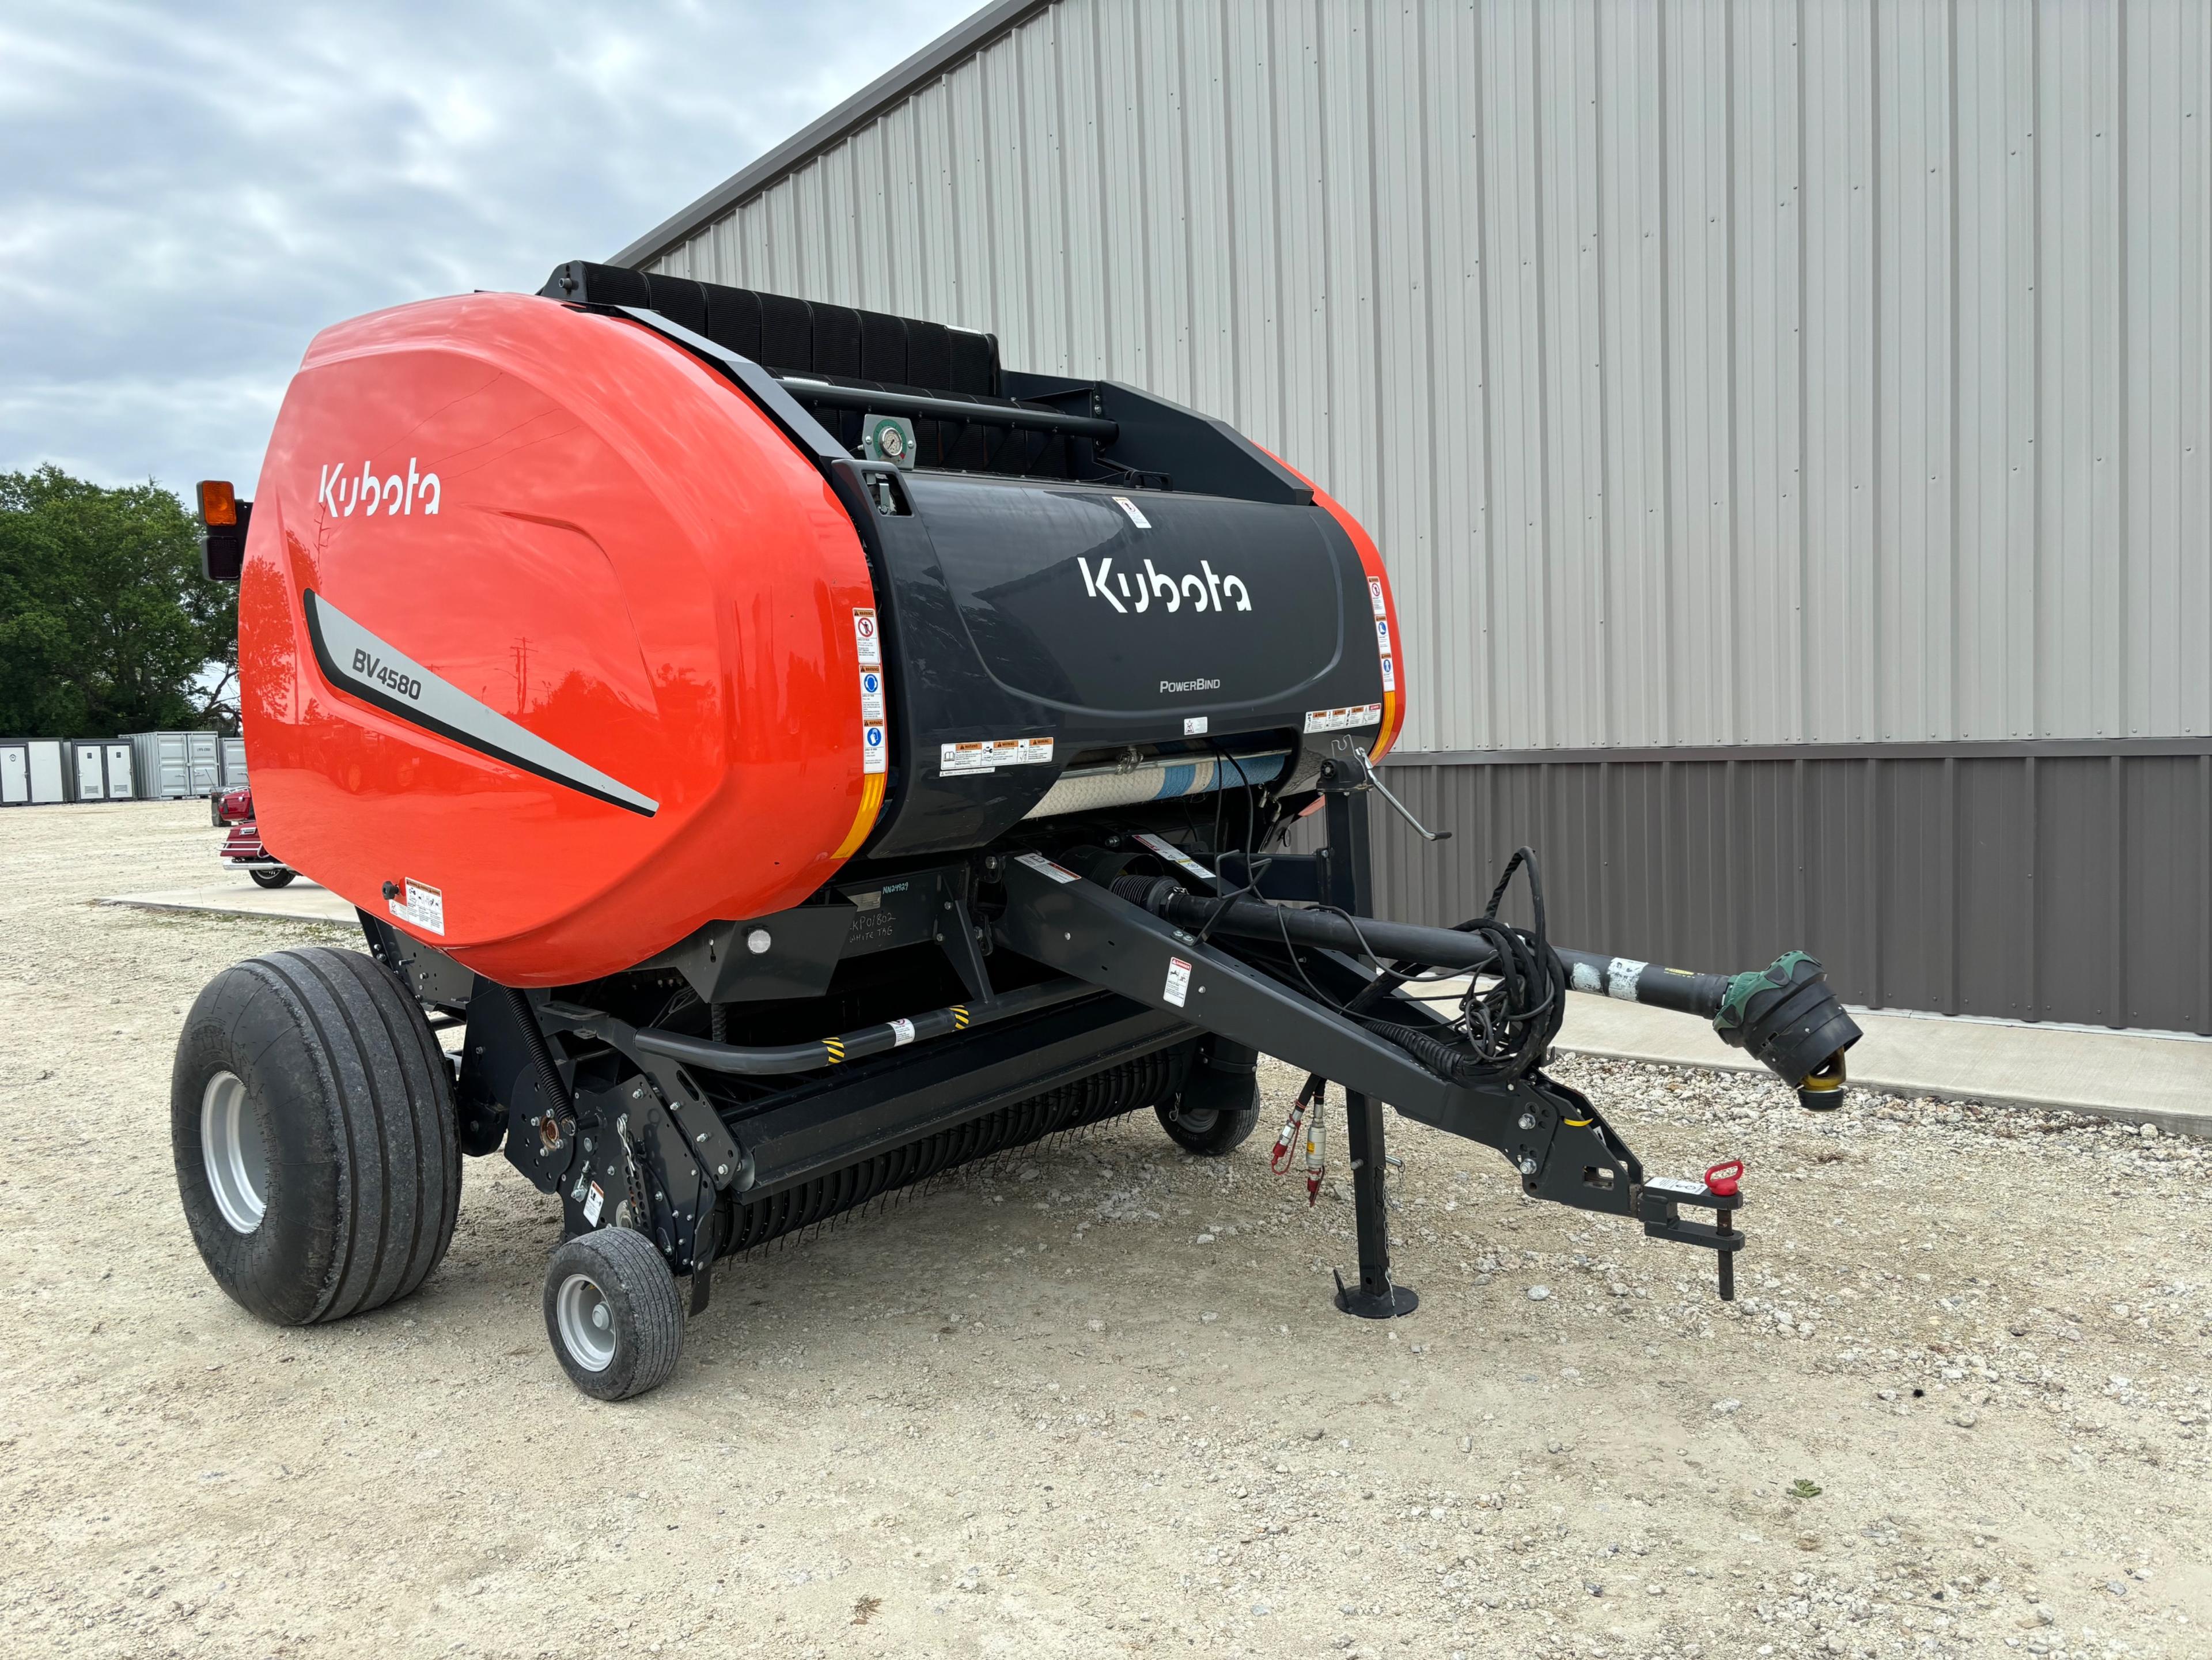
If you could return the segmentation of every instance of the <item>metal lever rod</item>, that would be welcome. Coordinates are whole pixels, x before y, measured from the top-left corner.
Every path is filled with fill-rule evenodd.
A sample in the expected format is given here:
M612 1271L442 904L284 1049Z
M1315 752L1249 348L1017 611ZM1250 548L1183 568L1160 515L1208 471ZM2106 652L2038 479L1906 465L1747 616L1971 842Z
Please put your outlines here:
M1365 752L1354 746L1347 746L1346 754L1356 761L1364 782L1376 791L1419 836L1431 844L1452 838L1452 831L1432 831L1427 829L1396 796L1381 781L1379 774Z

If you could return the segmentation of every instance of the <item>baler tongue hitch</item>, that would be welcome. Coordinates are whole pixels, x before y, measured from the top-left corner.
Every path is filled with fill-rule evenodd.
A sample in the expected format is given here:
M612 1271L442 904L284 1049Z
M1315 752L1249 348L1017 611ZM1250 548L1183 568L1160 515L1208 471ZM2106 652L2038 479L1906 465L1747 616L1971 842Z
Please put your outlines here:
M1513 855L1483 915L1451 929L1396 923L1360 914L1361 884L1343 879L1360 861L1358 807L1372 774L1344 768L1336 788L1323 781L1330 841L1322 854L1224 860L1213 873L1185 854L1159 855L1148 836L1129 853L1090 848L1007 864L997 937L1006 949L1273 1055L1312 1074L1275 1146L1278 1170L1318 1112L1322 1079L1344 1086L1363 1276L1340 1304L1361 1314L1402 1313L1411 1300L1389 1275L1381 1106L1497 1148L1516 1169L1527 1195L1641 1219L1647 1236L1717 1251L1722 1297L1732 1298L1741 1162L1714 1166L1705 1182L1646 1177L1636 1156L1586 1097L1544 1072L1571 988L1703 1017L1818 1105L1840 1099L1844 1052L1860 1035L1809 956L1790 952L1767 970L1722 976L1550 946L1534 857L1525 848ZM1510 926L1497 915L1509 883L1525 871L1534 927ZM1449 977L1463 986L1450 1018L1411 991ZM1712 1224L1684 1219L1684 1207L1711 1209ZM1149 854L1166 873L1132 873Z

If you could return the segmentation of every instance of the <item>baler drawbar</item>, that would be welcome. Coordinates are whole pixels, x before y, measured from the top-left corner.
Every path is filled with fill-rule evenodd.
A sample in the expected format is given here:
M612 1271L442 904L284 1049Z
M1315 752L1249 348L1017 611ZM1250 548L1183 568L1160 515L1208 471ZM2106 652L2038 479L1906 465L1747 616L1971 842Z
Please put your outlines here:
M1413 1310L1389 1259L1384 1107L1499 1153L1528 1196L1638 1221L1648 1237L1712 1250L1730 1296L1741 1167L1654 1177L1588 1098L1546 1071L1570 993L1613 996L1708 1020L1818 1109L1838 1105L1855 1026L1808 955L1724 976L1553 946L1534 854L1514 851L1483 914L1448 929L1374 916L1369 804L1406 813L1376 774L1405 716L1396 605L1374 544L1340 505L1224 425L1119 384L1006 371L994 337L886 314L578 263L533 295L477 295L383 312L319 336L287 398L243 538L210 535L208 575L241 581L241 678L262 833L272 853L356 904L370 952L284 951L224 970L187 1017L173 1073L173 1134L185 1215L216 1280L264 1318L300 1324L371 1309L420 1286L451 1240L464 1158L499 1152L562 1209L543 1304L556 1356L586 1394L618 1400L665 1382L727 1259L1042 1136L1147 1110L1192 1154L1227 1156L1256 1128L1262 1051L1308 1074L1277 1164L1304 1128L1314 1193L1327 1091L1341 1094L1359 1258L1338 1306L1368 1318ZM1291 852L1292 827L1316 810L1320 838Z

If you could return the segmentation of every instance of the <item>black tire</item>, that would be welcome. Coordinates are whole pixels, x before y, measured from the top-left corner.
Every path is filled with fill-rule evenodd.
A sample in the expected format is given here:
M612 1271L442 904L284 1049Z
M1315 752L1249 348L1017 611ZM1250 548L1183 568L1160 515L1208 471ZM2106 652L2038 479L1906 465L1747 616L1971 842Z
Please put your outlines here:
M185 1214L203 1260L224 1292L258 1316L289 1326L330 1321L377 1308L415 1292L444 1257L454 1229L461 1176L450 1072L421 1008L391 975L364 953L313 946L277 952L227 968L204 989L186 1018L173 1066L172 1146Z
M680 1356L685 1322L684 1306L673 1276L653 1242L632 1229L610 1226L567 1241L552 1254L544 1291L544 1312L550 1341L571 1382L585 1394L606 1402L632 1398L660 1386L672 1375ZM604 1339L604 1347L592 1347L594 1336Z
M248 870L252 880L260 887L271 890L283 888L293 881L295 873L288 867L277 866L249 866Z
M1216 1038L1194 1064L1188 1079L1176 1098L1154 1109L1170 1138L1186 1150L1199 1156L1218 1157L1229 1153L1250 1137L1257 1123L1260 1103L1253 1050Z

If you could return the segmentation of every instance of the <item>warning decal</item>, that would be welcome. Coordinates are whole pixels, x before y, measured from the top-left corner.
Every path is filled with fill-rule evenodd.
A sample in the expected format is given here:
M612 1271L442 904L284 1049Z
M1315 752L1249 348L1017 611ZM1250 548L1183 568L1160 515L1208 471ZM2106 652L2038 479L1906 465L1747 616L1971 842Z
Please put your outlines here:
M887 737L885 727L879 723L863 723L864 774L884 773L887 769Z
M945 744L940 746L940 774L946 776L993 771L1000 767L1048 763L1054 759L1054 740L1050 738L1012 739Z
M1116 496L1113 499L1138 529L1151 529L1150 521L1131 499L1126 496Z
M402 882L400 894L386 901L392 915L398 920L442 937L446 933L441 890L410 879Z
M876 611L872 608L855 607L853 612L858 660L862 667L880 666L882 662L880 638Z
M1135 839L1155 855L1199 879L1210 884L1213 879L1211 874L1197 861L1163 838L1148 831L1138 835Z
M1016 861L1062 885L1081 880L1078 875L1041 854L1026 853L1018 856Z
M1309 711L1305 713L1304 732L1310 733L1339 731L1379 724L1382 715L1382 706L1378 702L1349 708Z
M1386 617L1386 604L1382 578L1370 576L1368 580L1373 616L1379 619Z
M1164 1000L1171 1006L1181 1008L1185 1006L1192 972L1192 964L1180 958L1170 958L1163 992Z

